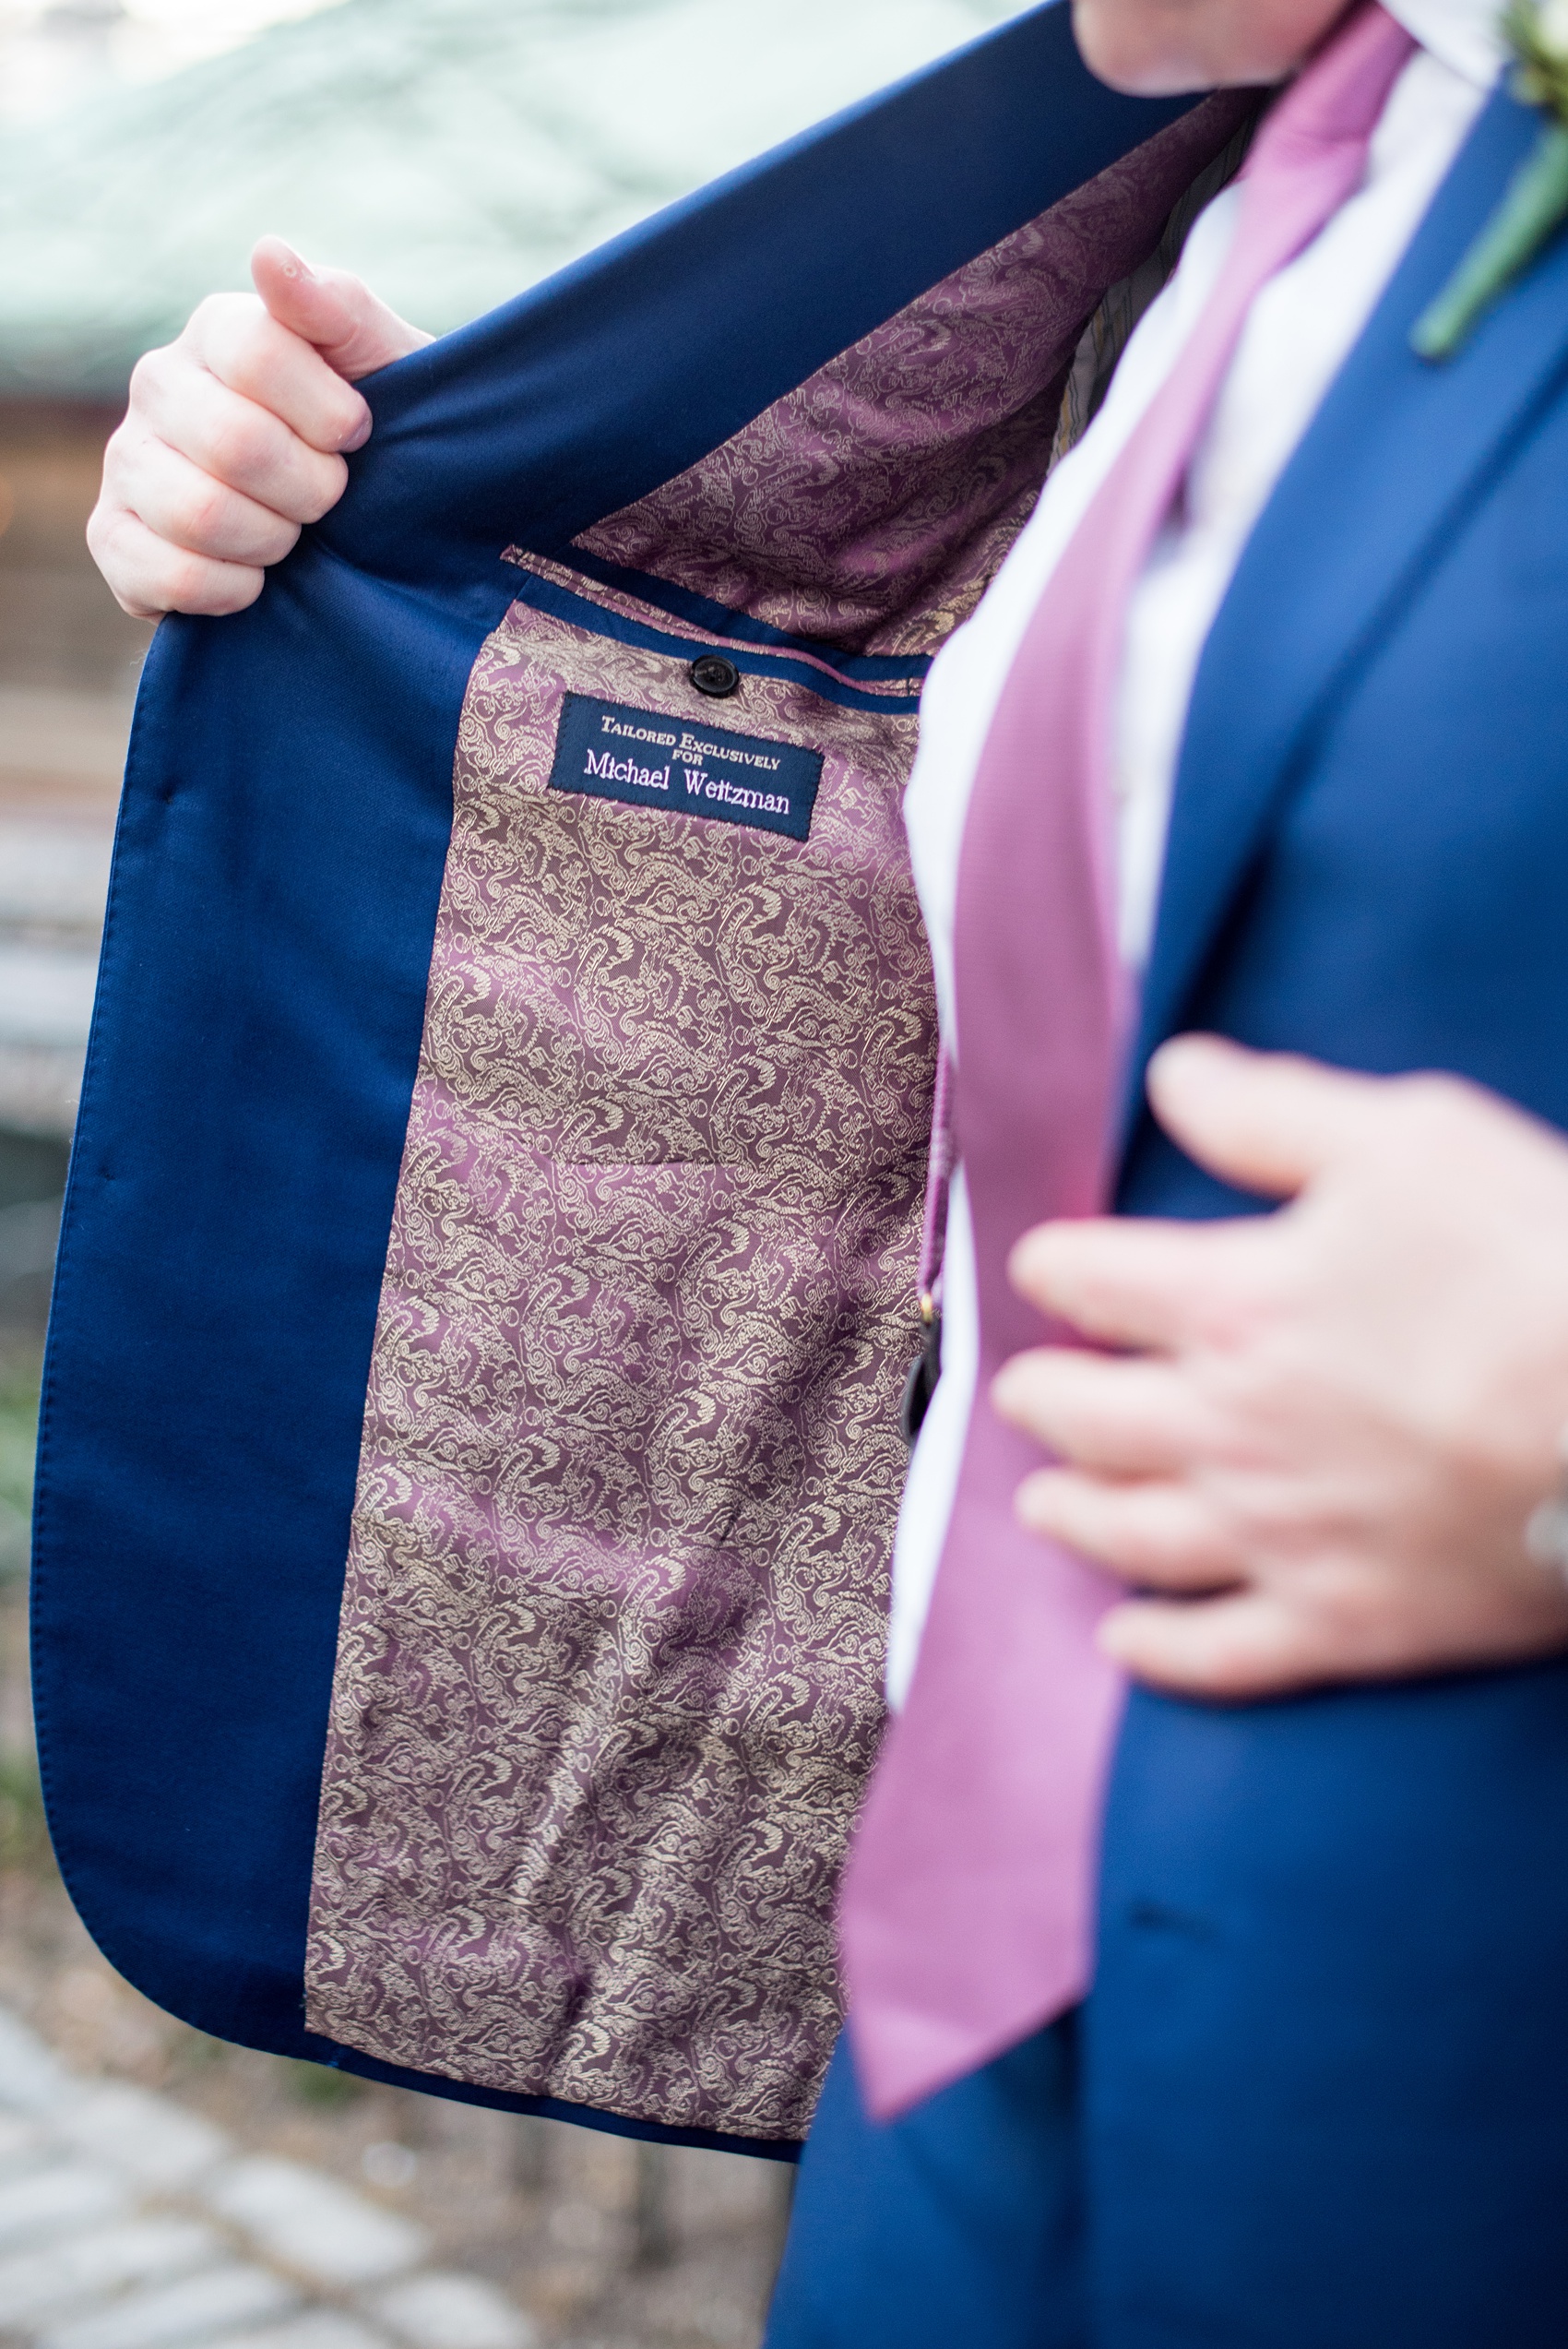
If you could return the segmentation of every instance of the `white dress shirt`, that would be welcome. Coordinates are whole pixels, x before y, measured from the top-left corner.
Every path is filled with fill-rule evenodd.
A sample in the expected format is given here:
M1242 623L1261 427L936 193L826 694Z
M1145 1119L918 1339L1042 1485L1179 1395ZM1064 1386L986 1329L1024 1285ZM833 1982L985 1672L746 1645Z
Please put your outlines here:
M1254 522L1402 257L1503 66L1495 0L1384 0L1420 45L1396 83L1373 136L1364 181L1304 252L1257 294L1188 474L1184 497L1158 540L1130 602L1114 726L1121 952L1141 971L1154 934L1170 800L1197 662ZM915 876L932 944L943 1033L956 1059L952 943L959 849L974 775L998 698L1025 629L1077 523L1176 360L1224 265L1235 231L1241 189L1232 183L1197 218L1173 277L1134 331L1095 423L1051 476L1035 513L973 619L948 642L935 662L922 701L921 744L905 804ZM944 1371L912 1461L896 1541L889 1694L899 1704L911 1677L950 1516L978 1372L978 1317L971 1228L961 1171L952 1188L944 1282Z

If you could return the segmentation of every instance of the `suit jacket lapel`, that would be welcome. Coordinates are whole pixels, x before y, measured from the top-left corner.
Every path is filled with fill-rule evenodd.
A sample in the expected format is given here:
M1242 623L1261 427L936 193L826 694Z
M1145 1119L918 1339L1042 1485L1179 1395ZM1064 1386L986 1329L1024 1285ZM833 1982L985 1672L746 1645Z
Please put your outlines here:
M1434 368L1409 351L1409 329L1489 214L1536 134L1539 118L1500 92L1483 113L1399 269L1261 516L1212 631L1197 674L1177 781L1158 919L1129 1080L1124 1130L1130 1136L1142 1103L1143 1071L1151 1052L1181 1025L1184 1005L1281 799L1310 759L1315 732L1351 674L1369 657L1405 600L1568 363L1568 240L1561 240L1494 312L1455 360Z

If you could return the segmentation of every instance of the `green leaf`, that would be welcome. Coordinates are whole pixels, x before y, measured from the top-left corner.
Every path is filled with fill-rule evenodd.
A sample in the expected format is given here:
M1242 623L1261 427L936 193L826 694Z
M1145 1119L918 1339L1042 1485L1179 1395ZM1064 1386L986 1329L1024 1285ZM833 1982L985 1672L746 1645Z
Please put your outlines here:
M1418 355L1433 363L1453 357L1485 313L1523 273L1568 215L1568 128L1555 123L1543 127L1534 149L1517 170L1500 206L1459 265L1457 271L1412 329L1411 343Z

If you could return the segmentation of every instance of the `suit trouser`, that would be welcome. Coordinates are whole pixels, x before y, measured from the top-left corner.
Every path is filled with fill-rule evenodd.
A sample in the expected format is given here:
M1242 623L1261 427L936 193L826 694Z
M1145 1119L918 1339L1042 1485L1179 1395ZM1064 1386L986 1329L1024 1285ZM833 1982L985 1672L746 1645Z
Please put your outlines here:
M1075 2113L1075 2032L1063 2022L940 2095L892 2128L878 2128L864 2116L847 2041L839 2043L801 2171L791 2227L767 2336L767 2349L863 2349L942 2343L956 2349L1087 2349L1083 2297L1082 2192Z
M841 2048L807 2152L767 2349L1562 2349L1568 2341L1568 1663L1223 1711L1136 1694L1129 1706L1107 1807L1097 1982L1084 2009L889 2127L868 2121Z

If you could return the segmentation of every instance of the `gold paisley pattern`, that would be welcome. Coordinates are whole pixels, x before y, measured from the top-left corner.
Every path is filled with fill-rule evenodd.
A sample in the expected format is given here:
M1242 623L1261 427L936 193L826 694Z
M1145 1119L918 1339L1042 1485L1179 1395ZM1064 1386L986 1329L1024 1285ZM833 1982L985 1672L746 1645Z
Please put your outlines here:
M810 841L547 791L563 694L576 689L686 721L706 714L678 659L596 638L519 603L483 650L467 697L424 1038L374 1352L323 1795L307 1976L310 2028L399 2066L675 2125L771 2139L803 2134L839 2021L831 1918L846 1840L879 1739L889 1543L904 1466L896 1407L908 1359L933 1054L930 971L898 818L915 717L838 708L796 683L747 677L723 724L827 755Z
M897 655L932 652L973 610L1033 507L1051 460L1060 408L1083 329L1109 289L1140 270L1159 244L1174 207L1256 110L1255 92L1220 92L910 304L681 475L584 534L576 544L604 560L652 574L782 629L859 651Z
M306 1980L312 2029L403 2068L670 2125L766 2139L803 2134L840 2020L831 1925L841 1859L879 1738L889 1547L905 1464L896 1405L909 1354L933 1054L932 984L897 810L914 748L915 709L849 709L784 676L751 677L720 713L696 704L683 659L577 628L522 601L487 644L469 681L418 1077L374 1339L322 1798ZM1146 288L1135 280L1182 191L1224 146L1252 101L1218 98L872 335L689 472L587 536L586 549L818 641L875 651L931 650L971 611L1032 505L1051 457L1080 429ZM813 748L826 759L810 841L548 790L563 695L571 690ZM695 628L617 589L515 551L513 559L621 619L707 646Z

